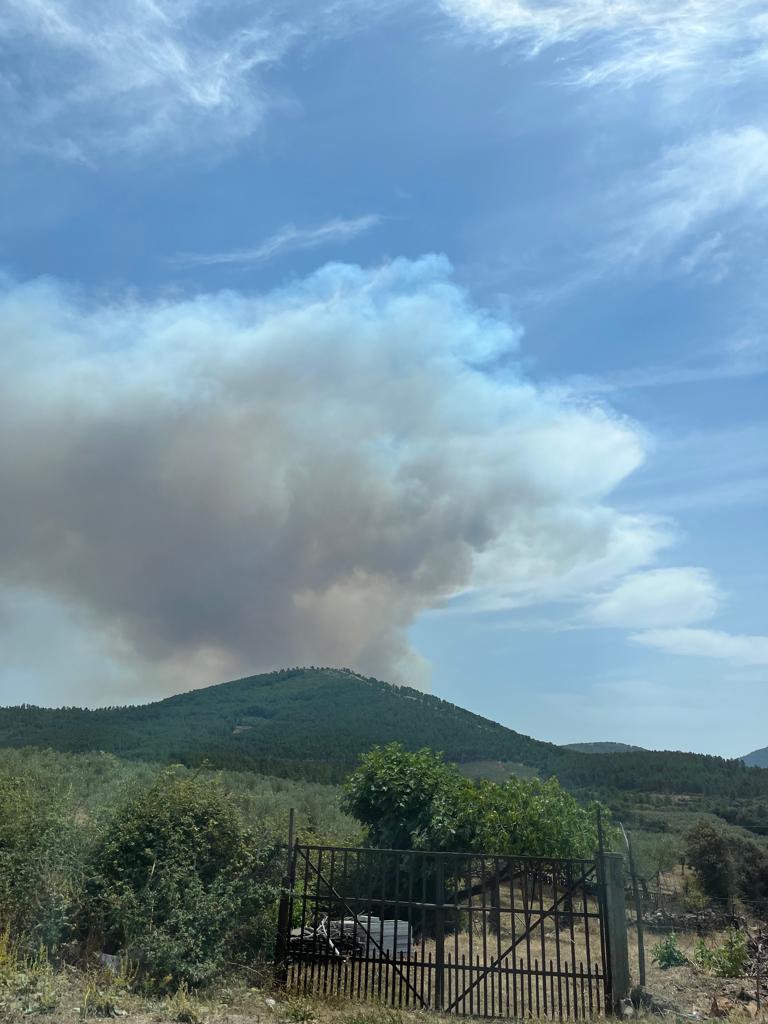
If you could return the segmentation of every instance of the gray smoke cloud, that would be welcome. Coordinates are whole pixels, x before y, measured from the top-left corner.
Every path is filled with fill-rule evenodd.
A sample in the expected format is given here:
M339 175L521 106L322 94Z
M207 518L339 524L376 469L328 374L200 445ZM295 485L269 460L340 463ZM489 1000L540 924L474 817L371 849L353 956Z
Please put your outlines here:
M428 686L428 667L408 645L407 630L418 614L460 595L478 607L533 603L600 585L652 559L667 537L658 522L610 509L605 498L643 460L644 440L638 428L601 407L576 402L557 390L536 388L498 359L516 349L520 331L483 313L452 281L449 263L438 256L398 261L370 270L331 264L291 287L256 296L227 292L151 302L127 300L96 304L50 280L4 284L0 301L0 637L4 652L0 681L5 700L116 702L172 692L251 672L295 664L337 664L398 681Z

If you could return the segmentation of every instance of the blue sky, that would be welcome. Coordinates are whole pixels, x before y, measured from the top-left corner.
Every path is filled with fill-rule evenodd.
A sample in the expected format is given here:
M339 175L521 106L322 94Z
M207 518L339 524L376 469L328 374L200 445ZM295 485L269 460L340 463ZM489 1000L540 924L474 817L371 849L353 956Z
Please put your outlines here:
M233 0L134 0L117 6L72 0L9 0L0 30L0 172L4 201L0 229L0 516L0 691L3 701L57 704L133 702L280 665L337 664L420 686L527 733L551 740L608 739L736 756L768 742L767 504L768 496L768 339L765 328L768 125L765 120L768 19L760 2L701 0L388 0L372 9L358 0L251 5Z

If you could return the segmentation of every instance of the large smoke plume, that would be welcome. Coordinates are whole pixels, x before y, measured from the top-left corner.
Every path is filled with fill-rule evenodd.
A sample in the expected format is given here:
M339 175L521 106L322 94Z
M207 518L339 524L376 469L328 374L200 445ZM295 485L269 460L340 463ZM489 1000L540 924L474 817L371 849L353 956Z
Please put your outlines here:
M643 459L643 441L637 429L601 408L578 405L557 391L536 388L510 367L519 332L476 308L453 282L446 261L431 257L366 270L333 264L291 287L256 297L226 292L179 300L93 303L52 282L6 283L0 303L0 584L0 639L5 651L4 697L18 699L24 685L36 699L67 703L139 699L272 667L307 663L343 665L391 679L427 685L427 668L409 647L406 631L419 613L471 588L498 602L531 602L564 592L575 579L598 584L649 560L664 538L655 523L607 508L604 498Z

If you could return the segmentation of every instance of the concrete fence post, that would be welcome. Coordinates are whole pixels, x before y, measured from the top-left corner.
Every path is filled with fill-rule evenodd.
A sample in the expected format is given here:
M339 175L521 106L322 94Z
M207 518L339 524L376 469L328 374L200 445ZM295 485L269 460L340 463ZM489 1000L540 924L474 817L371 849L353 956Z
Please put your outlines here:
M622 1000L628 998L631 989L624 881L624 868L622 855L615 853L601 853L598 858L603 899L608 980L606 988L606 997L611 1001L607 1009L620 1012Z

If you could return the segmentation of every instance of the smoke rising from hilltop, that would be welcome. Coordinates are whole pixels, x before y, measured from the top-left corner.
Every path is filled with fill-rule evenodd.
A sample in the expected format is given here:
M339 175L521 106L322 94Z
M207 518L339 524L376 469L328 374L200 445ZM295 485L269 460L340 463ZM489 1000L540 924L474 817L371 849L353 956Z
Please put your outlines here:
M606 496L643 459L643 440L636 428L600 407L571 403L564 394L535 387L507 367L520 332L477 309L454 283L446 260L427 256L417 261L398 260L373 270L333 264L291 287L255 297L231 292L152 302L124 301L95 305L51 281L5 285L0 300L0 329L6 341L0 355L0 641L5 652L5 696L27 684L39 699L62 702L138 699L284 665L337 664L390 679L428 686L428 668L408 644L407 630L418 614L474 586L483 601L523 604L566 593L573 583L598 585L650 560L667 538L657 523L610 509Z

